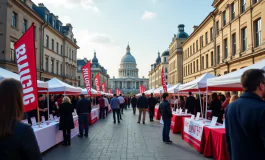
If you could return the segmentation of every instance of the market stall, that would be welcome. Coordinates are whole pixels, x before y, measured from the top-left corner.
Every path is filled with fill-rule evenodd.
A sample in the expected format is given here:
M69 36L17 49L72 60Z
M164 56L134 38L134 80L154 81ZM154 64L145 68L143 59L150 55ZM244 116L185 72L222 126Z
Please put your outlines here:
M173 117L171 119L171 125L170 130L171 128L172 133L181 133L181 129L183 125L182 118L185 117L191 117L191 114L187 114L183 112L184 113L174 112L173 113Z

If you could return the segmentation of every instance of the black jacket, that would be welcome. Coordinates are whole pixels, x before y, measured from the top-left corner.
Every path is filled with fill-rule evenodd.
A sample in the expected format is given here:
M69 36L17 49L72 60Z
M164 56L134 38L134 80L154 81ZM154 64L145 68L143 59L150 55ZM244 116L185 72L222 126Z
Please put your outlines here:
M131 100L132 107L136 107L137 103L137 100L134 96Z
M141 98L140 96L137 102L137 108L148 108L148 101L146 97L145 96L141 96Z
M148 100L148 104L149 108L154 108L157 103L157 101L154 97L150 97Z
M172 111L170 107L170 103L166 100L163 100L161 104L160 102L159 108L159 112L161 115L163 120L170 120L172 117Z
M192 113L193 114L194 113L194 109L196 105L196 99L192 96L190 96L186 98L185 109L188 109L188 113Z
M212 116L218 117L218 120L216 120L220 123L222 123L222 115L221 108L222 104L220 100L214 100L216 101L211 101L210 106L211 111L212 109Z
M62 103L59 108L60 117L59 130L63 130L72 129L74 128L73 116L72 114L74 111L73 105L69 103Z
M13 134L10 136L2 138L0 138L0 160L42 160L42 158L37 141L34 133L32 128L29 125L21 123L22 122L17 122L13 130Z
M76 110L78 115L81 114L90 114L91 112L91 102L85 98L80 99L77 103Z
M231 160L265 160L265 102L257 95L253 93L249 92L245 92L239 99L232 103L227 106L225 113L226 140L228 145L228 150Z

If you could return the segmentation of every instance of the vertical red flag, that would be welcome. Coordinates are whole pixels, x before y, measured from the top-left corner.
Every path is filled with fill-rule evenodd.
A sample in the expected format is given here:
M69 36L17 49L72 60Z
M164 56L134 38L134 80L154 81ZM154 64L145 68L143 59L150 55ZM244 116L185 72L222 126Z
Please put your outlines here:
M161 83L163 87L164 92L167 92L166 79L165 78L164 71L164 67L162 67L161 76Z
M142 93L142 85L140 84L139 88L139 92Z
M16 58L18 70L20 76L20 80L22 84L23 90L23 96L24 112L27 112L35 109L38 107L37 88L36 65L35 50L34 29L34 24L31 25L31 26L24 34L14 45L15 52L16 54Z
M100 76L101 75L97 74L94 79L96 87L96 89L98 93L99 96L100 94Z
M84 84L87 90L89 96L90 95L91 97L91 64L89 60L82 68L82 72L84 80Z
M116 88L116 94L119 95L119 90L120 89Z
M102 85L102 90L105 94L106 92L106 82L103 82Z

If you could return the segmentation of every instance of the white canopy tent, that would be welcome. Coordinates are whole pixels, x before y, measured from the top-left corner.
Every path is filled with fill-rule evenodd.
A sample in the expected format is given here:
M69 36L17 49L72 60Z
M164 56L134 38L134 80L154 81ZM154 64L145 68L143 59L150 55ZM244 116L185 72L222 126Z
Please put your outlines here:
M240 81L241 77L246 70L253 69L261 69L265 70L265 60L263 60L259 62L252 65L236 71L230 73L219 77L213 78L207 80L207 84L208 90L215 91L242 91L243 89Z
M156 89L152 92L155 94L162 94L164 92L163 87L160 87ZM173 86L170 84L168 84L167 86L167 90L168 89Z
M150 89L144 92L147 96L148 95L154 92L155 88L151 89Z
M177 84L172 86L173 87L168 88L168 93L178 93L179 89L179 86L182 84L180 83Z
M51 94L66 94L70 95L70 94L74 95L77 94L81 94L82 90L81 88L78 88L70 85L57 79L58 78L52 78L51 80L47 81L49 87L48 88L48 92Z
M205 91L207 86L207 79L214 78L215 76L209 73L206 73L204 74L198 78L190 82L183 84L179 86L179 92L183 92L196 91L194 92L201 91Z
M0 81L2 81L4 79L8 78L12 78L20 81L20 76L17 74L7 70L0 67ZM48 83L46 82L41 81L37 80L37 84L38 90L47 90L48 86Z

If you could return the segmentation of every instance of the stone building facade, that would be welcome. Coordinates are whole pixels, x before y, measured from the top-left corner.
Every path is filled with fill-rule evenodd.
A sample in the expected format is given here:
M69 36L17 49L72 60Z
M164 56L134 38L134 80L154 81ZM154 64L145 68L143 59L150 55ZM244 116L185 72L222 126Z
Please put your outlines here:
M215 0L213 3L214 11L210 13L182 45L184 53L183 62L183 82L186 83L193 80L207 72L211 73L217 76L220 76L240 69L255 63L265 58L265 24L261 22L265 19L265 1L257 0L248 1L244 0Z
M25 32L30 27L33 22L35 26L35 36L36 58L37 73L38 79L46 81L54 77L64 81L72 85L77 85L76 72L77 64L76 62L78 45L72 31L72 25L70 24L63 25L59 18L52 13L42 4L35 5L31 0L21 1L23 0L5 0L0 2L0 66L13 72L17 73L16 56L15 58L14 44Z
M140 85L144 85L148 91L149 86L148 79L149 78L139 78L137 64L135 59L132 55L130 50L130 46L128 45L126 49L126 54L122 57L119 70L118 69L119 77L117 78L114 77L109 79L109 83L108 88L112 89L112 93L116 93L116 88L120 89L121 90L123 94L135 94L139 93L139 87Z
M100 75L100 84L103 84L101 83L106 82L106 86L108 86L109 74L108 76L107 69L106 69L101 65L100 64L96 56L96 52L94 52L94 56L92 60L91 61L91 80L92 88L96 89L96 87L94 81L95 76L98 74ZM82 59L78 59L77 62L77 72L78 86L82 88L85 88L84 83L84 81L82 73L82 68L88 61L88 59L86 58ZM106 88L106 92L108 92L108 88ZM101 88L101 92L102 90L102 86L100 86Z

